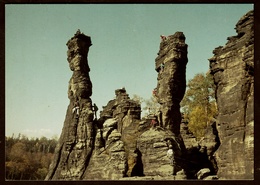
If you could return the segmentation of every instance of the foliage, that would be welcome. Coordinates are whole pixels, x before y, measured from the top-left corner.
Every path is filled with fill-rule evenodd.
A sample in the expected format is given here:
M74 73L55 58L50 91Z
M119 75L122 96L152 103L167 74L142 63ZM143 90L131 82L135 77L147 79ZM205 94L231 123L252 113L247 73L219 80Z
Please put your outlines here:
M149 114L156 114L158 111L160 107L160 105L157 100L153 95L150 99L144 100L145 105L143 109L147 112L146 115Z
M196 74L193 79L189 80L187 86L187 90L183 99L180 105L181 105L181 109L183 113L184 117L188 123L188 127L191 132L198 138L200 138L204 136L204 132L208 124L211 120L217 113L217 110L215 96L215 87L212 75L208 73L208 74L204 75L203 73L199 73L201 74Z
M41 139L35 138L29 139L25 136L19 135L16 139L14 136L10 137L6 137L6 143L5 147L6 155L6 159L5 163L6 167L6 180L43 180L47 174L49 166L52 160L54 152L57 142L57 138L48 139L45 137L39 138Z
M141 104L142 106L142 108L143 116L147 116L149 114L156 114L156 113L159 109L160 105L157 101L155 97L153 96L149 99L145 99L141 97L138 95L134 94L132 99Z
M141 104L145 101L144 100L141 96L134 94L132 98L132 100L136 101L137 103Z

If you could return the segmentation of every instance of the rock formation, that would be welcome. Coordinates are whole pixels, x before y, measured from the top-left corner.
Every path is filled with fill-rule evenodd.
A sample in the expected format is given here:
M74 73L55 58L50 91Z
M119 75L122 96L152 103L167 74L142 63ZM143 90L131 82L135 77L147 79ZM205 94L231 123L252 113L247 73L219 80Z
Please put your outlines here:
M185 153L185 147L180 132L181 116L179 104L184 95L186 87L186 65L188 61L187 56L187 46L185 43L185 35L181 32L177 32L173 35L162 38L159 51L158 56L155 60L155 68L158 73L158 81L155 95L158 101L161 105L158 115L156 117L158 125L142 133L137 140L138 148L142 154L144 170L144 174L150 176L159 176L174 179L177 172L185 170L185 161L183 161ZM170 147L171 146L174 152L172 164L166 154ZM182 179L186 179L185 174Z
M79 31L67 42L68 50L68 57L69 67L74 72L69 82L68 96L70 100L64 125L63 130L56 148L54 159L50 167L46 180L76 180L80 179L89 180L115 180L137 176L142 179L159 179L163 177L165 179L186 179L184 156L185 148L180 132L180 125L181 117L179 108L179 104L184 94L186 85L185 76L185 71L187 60L187 47L184 35L180 32L168 37L169 38L161 43L160 48L159 55L156 60L156 69L159 73L158 86L158 99L161 104L161 116L151 115L141 120L141 110L140 103L130 99L124 87L115 91L116 98L110 101L103 109L98 120L94 119L94 114L92 104L90 97L92 93L92 85L89 76L90 69L88 65L87 57L91 41L89 37ZM171 161L167 156L167 151L172 147L174 155ZM158 65L164 64L164 68L159 71ZM158 124L159 119L161 124Z
M185 147L180 132L180 127L181 117L179 104L184 94L186 86L185 72L187 61L187 47L183 33L178 32L161 43L160 48L159 55L156 60L156 69L159 74L158 88L159 92L157 95L159 101L162 105L162 118L160 122L164 125L158 125L160 116L156 115L150 115L146 118L140 119L141 108L139 103L130 99L124 88L115 90L116 99L109 101L100 114L94 150L88 166L84 174L83 179L98 180L132 179L138 176L138 180L151 179L187 179L185 169ZM174 153L174 157L172 161L166 156L170 146L172 146ZM163 71L159 71L158 66L162 63L165 65Z
M55 154L53 162L52 162L48 173L45 180L74 180L81 179L92 153L94 145L94 130L93 119L92 102L90 98L92 94L92 86L89 75L90 68L89 68L87 59L89 48L92 45L90 37L86 36L78 30L76 34L67 42L68 50L67 55L70 69L74 72L69 82L68 95L70 102L67 111L62 132L55 150Z
M218 176L222 179L253 179L254 175L254 115L254 34L254 12L250 11L240 19L236 25L237 36L229 37L225 46L216 48L213 52L214 56L209 59L211 72L214 76L214 81L217 87L216 94L218 108L217 127L221 145L215 153L218 167Z
M45 180L182 180L195 178L204 180L221 179L253 179L253 163L253 140L254 112L253 108L254 70L253 56L254 50L253 15L253 10L240 19L236 26L237 36L229 37L226 46L214 49L214 55L210 60L210 69L216 85L216 95L219 114L217 118L210 123L206 131L205 137L199 141L188 131L186 123L181 123L180 102L185 94L186 84L187 44L185 44L185 36L181 31L167 37L162 37L158 56L155 60L155 68L158 73L158 82L154 94L160 104L160 108L157 114L151 114L141 119L141 108L140 103L129 98L125 88L115 90L116 98L108 102L101 112L98 120L94 118L95 109L90 98L92 94L92 86L89 75L90 70L87 59L89 48L92 44L90 38L79 31L67 42L69 67L74 72L69 82L68 95L70 101L67 111L62 132L56 148L54 157ZM173 155L169 158L171 151Z
M214 155L215 150L216 151L220 144L218 134L216 128L216 121L215 123L214 120L207 126L206 131L204 136L201 140L197 140L195 136L188 130L188 125L186 122L182 122L180 131L186 148L186 154L184 159L186 162L186 174L188 179L202 179L204 180L205 178L210 179L210 178L217 179L216 173L218 168L216 162ZM205 175L201 176L200 173L204 171L206 169L210 171ZM199 171L202 170L201 172Z
M142 163L140 153L137 149L136 141L139 134L138 129L140 120L141 108L139 103L133 100L131 100L126 92L125 88L115 90L116 98L113 100L109 101L100 114L100 118L98 121L98 125L96 138L95 143L95 148L89 164L82 179L95 180L117 180L126 176L133 176L137 175L141 176L143 175L142 168Z
M171 35L162 39L158 56L155 61L156 69L158 73L158 81L156 91L156 96L161 106L160 110L162 115L161 116L163 127L171 130L174 134L179 135L180 131L181 118L180 107L180 103L184 95L186 88L186 65L188 61L187 54L187 44L185 44L185 35L181 32L177 32L173 35Z

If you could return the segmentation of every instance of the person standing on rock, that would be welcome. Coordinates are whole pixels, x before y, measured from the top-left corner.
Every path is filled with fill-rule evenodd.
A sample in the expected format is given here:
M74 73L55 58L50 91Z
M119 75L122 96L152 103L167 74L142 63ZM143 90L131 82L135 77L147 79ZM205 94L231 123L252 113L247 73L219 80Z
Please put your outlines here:
M93 109L95 116L96 120L97 118L97 114L98 108L96 104L94 102Z
M162 114L161 110L158 110L157 114L158 122L159 126L162 127L163 127L162 118Z
M151 127L154 128L157 126L157 119L152 119L151 122Z
M165 35L160 35L161 41L165 41L167 38Z
M173 159L174 153L172 147L172 145L169 145L169 150L167 152L167 157L168 157L170 161L170 165L173 165Z
M167 152L167 157L168 157L170 161L170 165L173 166L173 174L174 176L176 172L175 171L175 166L174 153L172 145L169 145L169 150Z

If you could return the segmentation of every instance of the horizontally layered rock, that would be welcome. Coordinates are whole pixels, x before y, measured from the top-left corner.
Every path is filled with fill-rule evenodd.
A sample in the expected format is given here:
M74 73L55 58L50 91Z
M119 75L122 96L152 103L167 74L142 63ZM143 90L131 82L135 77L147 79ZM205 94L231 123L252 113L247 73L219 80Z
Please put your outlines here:
M236 25L236 29L237 35L228 38L228 41L224 47L218 47L213 51L214 55L210 60L209 58L211 72L214 76L214 81L217 87L216 92L217 103L218 107L217 128L221 144L219 148L215 154L216 156L218 168L218 176L223 179L253 179L254 175L254 102L254 31L254 12L250 11L240 19Z
M91 45L91 38L78 31L67 43L68 49L67 55L70 68L73 72L73 74L69 82L68 96L70 100L65 119L63 129L56 148L54 159L50 166L48 175L46 176L46 180L77 180L81 178L88 164L94 145L94 132L93 119L92 102L90 98L92 91L92 86L89 75L90 68L89 68L87 59L89 48Z
M186 87L186 65L188 61L187 54L187 44L185 44L185 35L181 32L177 32L173 35L171 35L163 39L160 45L160 49L157 57L155 61L156 70L158 73L158 79L156 96L158 101L161 105L160 110L162 114L162 121L163 127L168 129L177 135L180 133L181 116L180 109L180 102L184 95Z
M182 171L184 167L185 162L183 159L183 142L181 137L175 137L171 131L160 127L151 128L140 135L137 141L137 146L142 155L143 168L145 176L156 176L165 177L166 179L170 179L174 180L176 173ZM174 153L174 158L172 162L167 156L167 152L172 144ZM186 176L184 176L180 179L186 179Z
M140 120L141 108L139 103L135 101L130 99L124 88L115 90L116 98L108 102L107 106L103 107L103 110L100 114L100 118L98 121L98 128L96 137L95 148L89 164L85 173L82 179L109 180L116 180L128 176L143 175L140 154L136 148L136 141L139 134L138 129Z
M186 161L184 160L185 152L185 147L180 132L181 116L179 104L184 95L186 87L186 65L188 61L187 56L187 46L185 43L185 35L181 32L176 32L175 34L162 39L158 56L155 61L156 69L158 73L158 83L154 94L161 105L160 110L156 118L158 123L157 126L154 126L149 129L145 128L146 122L142 121L140 124L140 128L141 128L147 131L142 132L137 140L137 146L142 155L142 161L145 176L157 176L164 177L167 179L175 179L177 173L181 174L181 179L187 179L184 170ZM167 156L167 152L172 147L173 151L173 158L171 161ZM153 124L152 119L150 124Z

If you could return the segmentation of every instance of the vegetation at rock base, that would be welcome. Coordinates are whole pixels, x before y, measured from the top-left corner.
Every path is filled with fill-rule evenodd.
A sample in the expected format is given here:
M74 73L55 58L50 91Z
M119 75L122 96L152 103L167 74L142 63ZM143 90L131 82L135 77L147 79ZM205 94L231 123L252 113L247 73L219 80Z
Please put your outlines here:
M184 118L188 124L189 129L198 139L204 136L205 129L211 120L215 117L217 113L217 109L215 97L215 87L212 75L208 73L207 74L199 73L194 76L194 78L188 81L185 95L181 103L181 108Z
M215 86L212 75L208 73L207 74L199 73L194 76L193 78L188 81L187 86L186 92L183 99L180 104L184 122L188 123L189 132L190 130L196 137L198 139L203 138L205 130L210 121L216 116L217 112L217 108L215 96ZM143 116L147 116L150 112L150 114L155 114L159 109L160 105L157 100L153 95L150 99L145 99L135 94L132 99L145 106L141 109L145 112Z
M54 152L57 142L57 138L48 139L45 137L28 139L26 136L21 136L20 133L18 137L11 136L13 137L5 137L6 141L5 149L6 155L5 165L6 175L6 180L43 180L47 174L49 166L53 158Z

